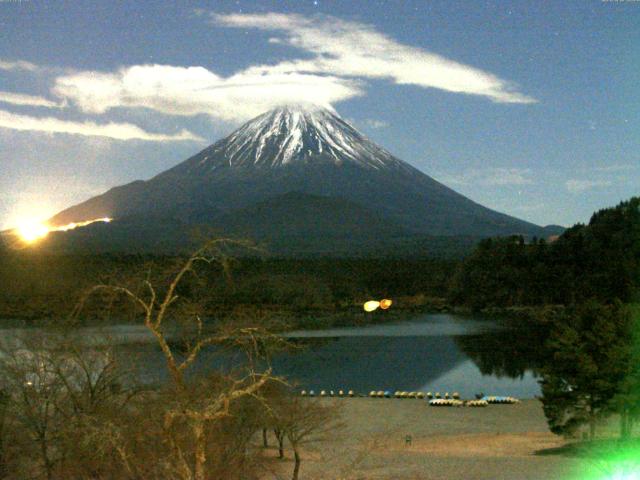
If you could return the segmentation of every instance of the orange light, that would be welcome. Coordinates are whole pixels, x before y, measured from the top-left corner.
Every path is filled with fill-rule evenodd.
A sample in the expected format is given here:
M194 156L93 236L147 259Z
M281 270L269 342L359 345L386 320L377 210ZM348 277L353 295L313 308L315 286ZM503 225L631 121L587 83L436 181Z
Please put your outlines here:
M67 231L86 226L96 222L112 222L111 218L106 217L80 222L74 222L60 226L50 226L45 223L35 220L26 219L18 222L18 226L14 229L14 233L26 244L31 244L46 237L50 232L61 231Z
M380 301L380 308L384 310L388 309L392 304L393 303L392 300L388 299L384 299Z
M103 217L105 218L100 218L86 221L78 222L73 222L66 225L55 227L53 227L49 230L54 231L66 231L75 229L79 227L83 227L97 222L103 222L108 223L112 221L112 219L108 217Z
M15 231L20 238L26 243L33 243L47 236L49 232L49 228L41 222L33 220L24 220L20 221Z

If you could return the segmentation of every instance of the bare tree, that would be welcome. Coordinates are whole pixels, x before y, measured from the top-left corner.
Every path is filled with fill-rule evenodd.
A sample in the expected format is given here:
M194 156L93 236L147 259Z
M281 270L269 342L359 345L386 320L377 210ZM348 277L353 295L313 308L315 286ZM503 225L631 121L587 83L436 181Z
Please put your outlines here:
M279 459L284 459L284 449L286 414L288 407L289 397L291 393L288 389L288 385L280 382L268 382L263 389L262 394L265 401L263 407L262 417L263 447L267 448L266 435L269 430L273 431L277 443Z
M50 331L32 331L27 335L3 343L0 353L0 376L3 390L6 394L4 405L8 422L4 426L13 434L12 463L24 475L41 475L49 479L53 478L74 462L88 464L95 450L83 435L83 426L108 411L121 410L131 398L132 392L125 383L109 344L89 345L76 337ZM78 449L82 445L87 446L81 454ZM34 462L34 456L40 461ZM78 442L80 436L84 441Z
M4 478L7 472L6 464L7 460L6 443L6 431L5 424L6 426L7 413L10 397L8 393L0 386L0 478Z
M229 274L228 269L230 264L224 247L230 245L246 248L254 248L250 242L226 239L214 239L209 241L192 255L187 260L172 279L163 295L159 294L157 290L148 278L142 281L148 295L139 294L127 287L115 285L96 285L89 289L73 313L79 314L88 298L101 291L125 295L137 306L142 309L144 316L143 321L145 326L153 335L163 353L169 371L175 386L180 389L184 388L185 382L185 372L189 366L193 364L201 350L208 345L220 342L219 336L213 335L207 336L203 334L203 324L199 312L193 312L192 319L195 323L196 329L194 342L188 346L186 353L180 359L175 353L169 344L164 330L169 308L177 302L180 297L177 293L178 286L183 282L187 275L198 275L194 267L199 263L210 264L217 263L221 265L225 274Z
M173 458L175 477L187 480L203 480L207 477L208 448L211 443L211 433L219 423L231 416L232 406L239 400L249 397L261 401L261 390L267 382L274 379L268 361L264 371L257 371L258 359L268 357L272 343L280 342L279 337L271 336L261 328L232 326L206 335L197 303L187 299L182 305L183 309L182 316L188 311L194 328L184 351L176 352L168 340L166 332L166 324L170 314L170 307L175 307L180 297L177 292L181 284L190 275L197 277L196 264L215 264L221 265L224 275L229 275L230 260L227 253L228 247L254 248L249 242L221 239L215 239L208 242L187 259L170 281L164 292L160 293L148 278L142 281L147 294L139 294L127 287L115 285L97 285L91 288L77 308L76 313L81 311L85 302L90 296L100 292L119 294L126 296L142 311L144 325L152 333L162 352L171 377L174 398L164 412L163 430ZM204 395L201 382L188 382L186 374L204 348L214 345L230 346L244 350L247 361L242 376L227 376L213 388L207 388ZM124 452L119 456L129 458Z
M298 480L301 461L301 448L304 444L318 441L339 428L339 415L335 405L331 405L323 404L321 400L307 399L293 396L289 406L288 416L289 420L285 430L286 436L290 443L294 453L294 469L292 477L293 480Z
M56 406L62 403L63 386L55 374L55 364L57 360L46 346L42 338L34 336L28 345L3 350L0 368L5 390L11 393L9 408L12 420L28 434L29 438L36 446L35 454L47 479L53 479L55 465L63 458L60 450L55 446L60 437L63 421Z
M147 478L172 478L182 480L203 480L213 478L250 478L254 476L259 450L253 446L255 434L265 424L261 416L270 408L264 394L268 384L285 384L271 373L270 358L274 351L287 346L284 340L251 323L249 317L207 330L201 318L201 302L192 296L194 282L200 284L203 271L196 267L217 263L227 276L230 263L224 245L247 246L244 242L213 240L187 259L164 284L145 278L141 287L103 284L90 288L74 313L79 315L90 297L99 302L119 297L131 300L143 317L143 322L158 344L170 374L170 383L159 387L139 389L131 371L122 371L110 342L91 342L65 332L48 332L5 345L0 354L0 391L9 392L4 416L0 396L0 460L3 453L3 419L8 419L7 426L11 436L10 471L6 476L13 478L76 478L141 480ZM221 353L230 350L242 353L244 361L229 373L222 370L209 372L206 376L196 376L192 368L206 347ZM184 348L180 348L170 336L169 330L175 323L189 333L184 336Z
M324 400L300 397L292 393L286 385L270 384L266 396L268 414L267 421L273 430L278 442L279 458L284 458L284 440L287 439L293 452L294 461L293 480L298 480L302 458L302 449L303 445L324 440L329 436L339 431L342 426L338 405Z

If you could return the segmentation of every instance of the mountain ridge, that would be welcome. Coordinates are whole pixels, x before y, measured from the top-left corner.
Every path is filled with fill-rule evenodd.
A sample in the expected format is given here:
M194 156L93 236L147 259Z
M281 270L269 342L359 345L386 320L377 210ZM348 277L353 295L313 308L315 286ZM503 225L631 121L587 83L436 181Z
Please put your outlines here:
M456 192L375 144L332 111L318 107L283 106L265 113L249 121L227 136L180 163L146 181L136 181L113 188L103 194L64 210L49 220L55 226L91 218L112 217L116 219L124 217L161 217L178 219L184 225L215 223L225 226L220 220L259 203L293 192L322 197L339 198L358 205L398 226L398 234L447 236L468 235L481 237L502 235L547 236L545 228L487 208ZM268 210L259 210L261 217L255 221L267 226ZM318 215L335 215L330 207L326 213L319 211ZM361 223L352 216L355 225Z
M306 107L296 105L279 107L264 113L243 125L228 136L205 149L210 151L196 165L190 164L189 169L212 170L221 166L239 167L254 166L269 167L273 168L311 160L315 162L330 161L340 164L346 161L355 163L365 168L403 168L414 169L410 165L398 159L363 135L336 113L319 107Z

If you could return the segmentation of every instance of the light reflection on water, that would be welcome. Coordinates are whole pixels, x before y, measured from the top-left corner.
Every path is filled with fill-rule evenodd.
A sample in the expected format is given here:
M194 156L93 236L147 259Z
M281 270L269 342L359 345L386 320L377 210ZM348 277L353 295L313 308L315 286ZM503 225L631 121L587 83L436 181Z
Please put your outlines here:
M318 330L300 330L289 332L284 336L291 338L359 337L370 336L396 337L429 336L452 336L476 334L494 330L498 328L495 322L484 320L478 320L466 319L447 314L430 314L418 316L412 319L388 324L380 324L357 327L346 327Z

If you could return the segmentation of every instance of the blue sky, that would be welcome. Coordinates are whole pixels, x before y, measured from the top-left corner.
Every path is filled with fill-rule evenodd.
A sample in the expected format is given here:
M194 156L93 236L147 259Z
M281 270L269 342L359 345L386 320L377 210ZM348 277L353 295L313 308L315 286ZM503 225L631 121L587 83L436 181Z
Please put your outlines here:
M390 152L481 204L539 224L587 222L592 212L640 193L640 1L354 1L285 1L137 2L0 0L0 227L9 227L25 217L44 219L62 209L116 185L151 176L183 160L227 134L254 115L285 101L329 103L345 118Z

